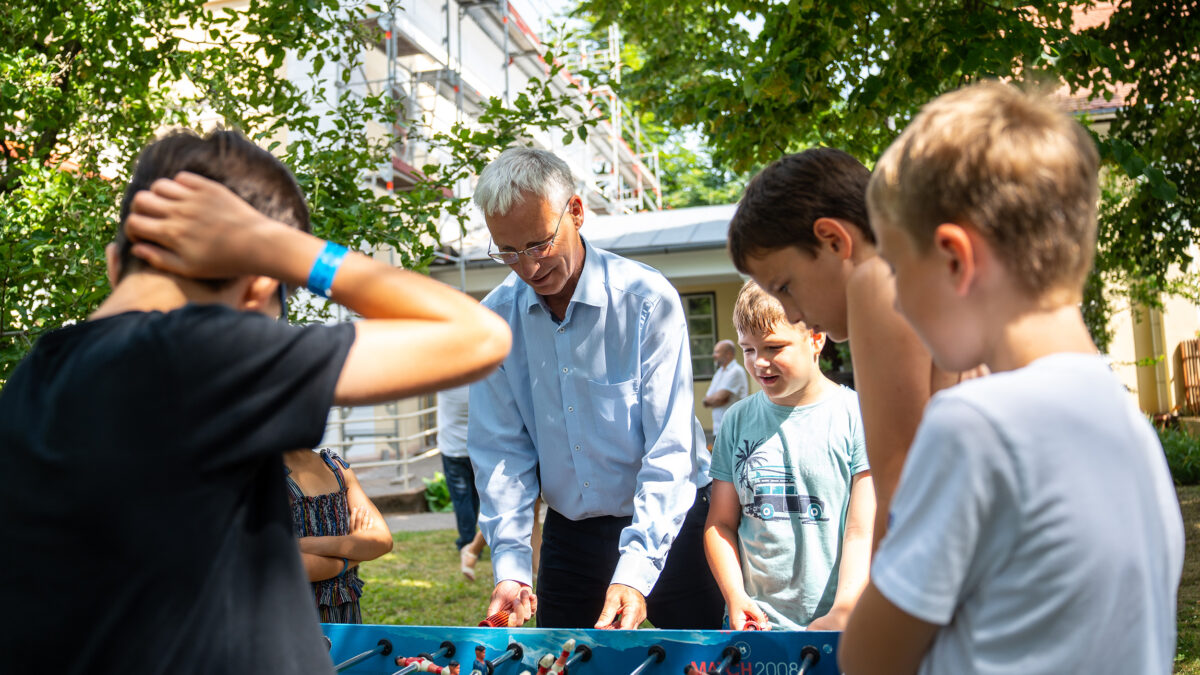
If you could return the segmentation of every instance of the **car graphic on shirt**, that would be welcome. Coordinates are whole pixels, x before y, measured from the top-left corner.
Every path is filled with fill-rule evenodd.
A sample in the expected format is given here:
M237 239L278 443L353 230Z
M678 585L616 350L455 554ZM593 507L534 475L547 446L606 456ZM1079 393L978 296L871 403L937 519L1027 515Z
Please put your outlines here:
M815 496L799 494L792 471L784 467L755 467L751 481L753 488L753 500L744 506L745 514L766 521L791 519L793 514L797 514L802 522L825 522L830 519L825 515L826 505L822 500Z

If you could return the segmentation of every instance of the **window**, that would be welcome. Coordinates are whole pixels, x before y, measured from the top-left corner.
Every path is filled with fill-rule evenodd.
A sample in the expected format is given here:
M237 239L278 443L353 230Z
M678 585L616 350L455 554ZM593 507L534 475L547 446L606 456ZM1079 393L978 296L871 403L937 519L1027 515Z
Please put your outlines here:
M712 354L716 341L715 293L680 294L686 316L689 334L693 373L694 379L711 379L715 369Z

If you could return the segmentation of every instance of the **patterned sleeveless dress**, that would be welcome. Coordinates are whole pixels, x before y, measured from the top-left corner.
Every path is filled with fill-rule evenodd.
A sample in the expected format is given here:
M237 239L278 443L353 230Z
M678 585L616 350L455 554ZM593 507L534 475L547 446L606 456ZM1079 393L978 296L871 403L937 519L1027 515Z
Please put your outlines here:
M291 471L285 466L289 499L295 536L299 537L312 536L340 536L348 534L350 519L350 509L347 496L347 488L342 470L350 465L331 449L322 449L319 454L335 476L339 485L339 492L310 496L305 496L290 475ZM362 623L359 601L364 583L357 574L357 568L350 568L341 576L312 583L321 622L326 623Z

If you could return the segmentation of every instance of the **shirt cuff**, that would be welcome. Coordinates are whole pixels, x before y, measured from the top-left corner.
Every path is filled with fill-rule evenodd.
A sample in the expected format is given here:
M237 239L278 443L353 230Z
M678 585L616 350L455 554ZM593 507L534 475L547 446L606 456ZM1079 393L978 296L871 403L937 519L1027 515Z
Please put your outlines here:
M495 583L506 580L512 580L527 586L532 586L532 553L529 548L522 551L512 551L502 552L498 554L493 550L492 562Z
M649 559L633 553L629 553L621 556L613 576L611 583L625 585L635 589L644 596L648 596L653 588L661 572Z

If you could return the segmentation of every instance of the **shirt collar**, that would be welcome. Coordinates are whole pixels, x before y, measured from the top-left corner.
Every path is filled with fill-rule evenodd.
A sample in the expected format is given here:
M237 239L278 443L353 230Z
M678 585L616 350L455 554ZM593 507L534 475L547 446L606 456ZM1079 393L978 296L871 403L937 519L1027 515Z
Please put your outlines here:
M607 292L605 286L606 271L604 262L594 247L581 235L580 238L585 250L585 258L579 280L573 293L570 304L581 303L598 307L604 306L607 301ZM520 281L524 285L525 307L527 312L540 305L544 305L539 295L526 282ZM569 304L567 311L568 315L571 309Z

